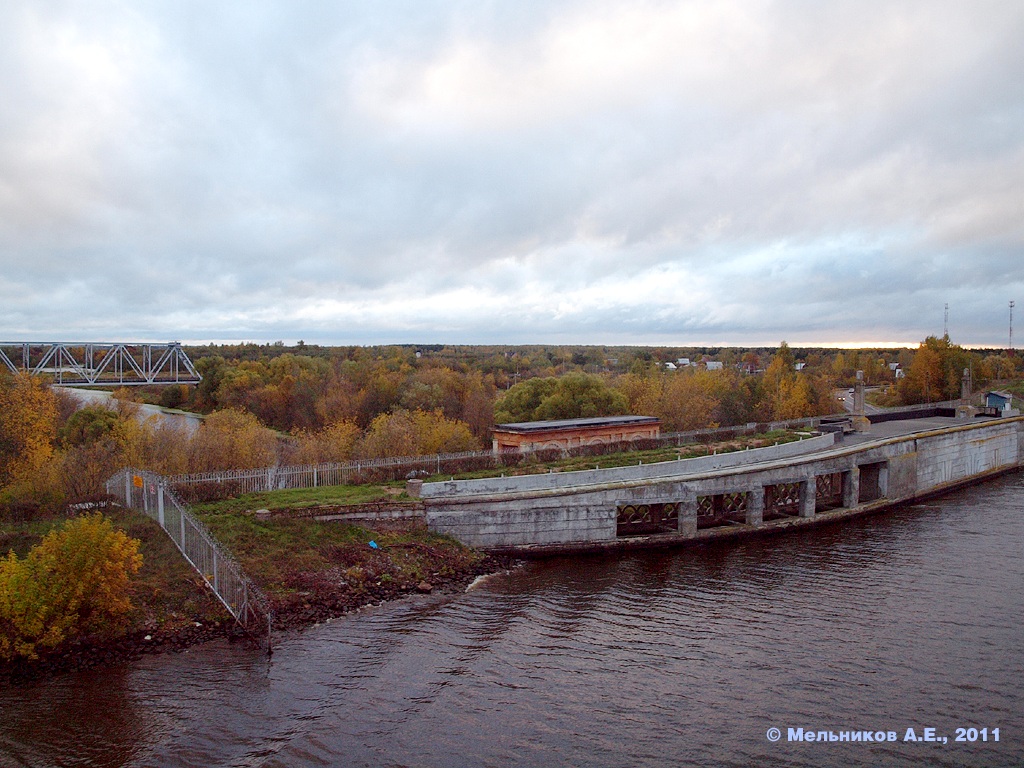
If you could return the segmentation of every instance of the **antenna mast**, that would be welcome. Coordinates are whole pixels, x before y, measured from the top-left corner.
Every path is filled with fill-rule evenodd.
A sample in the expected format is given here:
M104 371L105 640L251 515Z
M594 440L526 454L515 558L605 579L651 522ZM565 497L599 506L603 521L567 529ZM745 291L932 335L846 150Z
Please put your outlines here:
M1012 354L1013 346L1013 310L1015 303L1012 299L1009 302L1009 350Z
M944 309L944 337L948 337L948 326L949 308L949 304L945 302Z

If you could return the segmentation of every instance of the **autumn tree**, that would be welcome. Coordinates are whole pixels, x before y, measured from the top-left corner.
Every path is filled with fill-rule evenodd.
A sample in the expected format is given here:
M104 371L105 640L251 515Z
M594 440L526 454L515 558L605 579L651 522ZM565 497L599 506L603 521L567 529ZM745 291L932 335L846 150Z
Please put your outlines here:
M622 377L617 383L617 389L628 398L629 413L656 416L661 420L663 430L669 432L695 430L717 426L716 413L720 403L717 393L717 380L722 372L702 370L667 371L649 368L639 372L632 372Z
M428 455L442 453L451 453L478 450L481 445L465 422L448 418L440 410L430 411L417 410L412 414L417 444L417 454Z
M25 374L11 375L4 373L0 375L0 488L13 484L27 481L53 457L57 427L58 406L57 400L47 384L42 379Z
M947 335L940 338L933 336L928 337L920 344L904 377L897 385L897 394L902 404L910 404L959 399L961 392L963 369L972 367L972 356L967 351L952 343Z
M223 469L264 467L275 464L277 439L273 432L259 423L258 419L250 413L234 409L224 409L209 415L193 436L189 446L190 468L196 472Z
M315 432L309 431L301 431L294 434L294 453L290 460L300 464L312 464L338 462L343 462L352 458L361 435L359 427L352 420L343 420Z
M665 431L687 431L719 427L716 415L720 402L716 392L721 372L702 370L695 370L669 374L665 378L664 393L660 409L652 415L658 415Z
M139 542L113 527L109 520L98 514L70 520L51 532L21 560L12 551L0 564L0 659L9 660L18 657L36 659L39 655L83 634L116 630L119 619L130 610L129 581L142 565Z
M762 394L764 406L762 416L767 416L772 420L790 420L827 414L833 409L829 383L826 378L806 370L797 372L795 356L784 340L764 373L762 379Z
M398 409L392 413L382 414L375 418L366 432L358 448L359 455L366 458L377 458L391 456L429 455L433 454L474 450L481 447L465 423L446 418L441 411L410 411Z

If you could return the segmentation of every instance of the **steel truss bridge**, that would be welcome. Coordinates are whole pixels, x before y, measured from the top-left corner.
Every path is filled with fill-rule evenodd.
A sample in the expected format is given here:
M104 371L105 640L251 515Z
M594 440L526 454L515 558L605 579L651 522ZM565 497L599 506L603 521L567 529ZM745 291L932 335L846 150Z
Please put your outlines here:
M0 370L6 367L12 372L51 376L54 383L68 385L131 386L199 383L202 378L178 341L162 344L132 343L56 342L0 342Z

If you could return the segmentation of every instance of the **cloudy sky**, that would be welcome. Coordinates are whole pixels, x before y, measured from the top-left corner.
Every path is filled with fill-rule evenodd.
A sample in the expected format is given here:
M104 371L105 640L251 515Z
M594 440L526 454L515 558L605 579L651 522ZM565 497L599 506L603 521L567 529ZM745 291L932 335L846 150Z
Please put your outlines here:
M946 303L953 342L1006 346L1010 300L1018 299L1024 328L1024 2L922 2L506 0L238 3L8 0L0 30L0 340L380 342L722 344L915 343L942 330Z

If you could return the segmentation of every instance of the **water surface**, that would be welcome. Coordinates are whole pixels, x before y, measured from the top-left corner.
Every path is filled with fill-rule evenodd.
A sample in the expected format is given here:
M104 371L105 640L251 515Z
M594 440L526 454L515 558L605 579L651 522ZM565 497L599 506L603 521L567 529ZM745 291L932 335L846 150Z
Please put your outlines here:
M1024 475L1018 473L923 504L835 526L746 541L679 550L545 561L489 578L464 596L412 598L365 611L280 640L271 662L240 644L215 643L187 652L0 691L0 755L4 765L173 766L623 766L1024 765L1024 631ZM788 728L898 732L897 743L788 743ZM954 743L956 727L1000 728L1000 742ZM947 744L903 742L909 727L950 737ZM768 741L770 727L781 728L781 742Z

